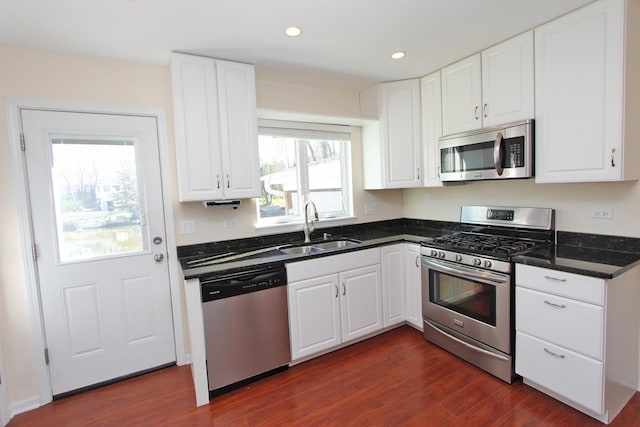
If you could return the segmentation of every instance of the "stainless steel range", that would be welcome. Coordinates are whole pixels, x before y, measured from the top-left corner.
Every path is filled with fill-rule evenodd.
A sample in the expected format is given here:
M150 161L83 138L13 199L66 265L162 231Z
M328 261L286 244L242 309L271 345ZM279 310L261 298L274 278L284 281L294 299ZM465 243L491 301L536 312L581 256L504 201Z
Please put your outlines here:
M476 365L506 382L511 383L514 376L514 285L512 257L542 245L548 245L554 242L555 222L553 209L538 208L473 206L463 206L461 210L461 223L458 230L422 243L422 304L425 339Z

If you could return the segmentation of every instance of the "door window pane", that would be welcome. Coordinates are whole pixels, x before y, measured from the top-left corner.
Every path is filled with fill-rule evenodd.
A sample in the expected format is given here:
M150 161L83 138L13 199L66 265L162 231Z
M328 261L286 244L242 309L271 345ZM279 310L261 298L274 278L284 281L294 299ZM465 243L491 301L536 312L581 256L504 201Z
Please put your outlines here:
M51 139L52 157L52 177L57 230L58 256L61 263L138 252L147 248L142 211L139 183L135 140L112 140L84 139L59 137Z

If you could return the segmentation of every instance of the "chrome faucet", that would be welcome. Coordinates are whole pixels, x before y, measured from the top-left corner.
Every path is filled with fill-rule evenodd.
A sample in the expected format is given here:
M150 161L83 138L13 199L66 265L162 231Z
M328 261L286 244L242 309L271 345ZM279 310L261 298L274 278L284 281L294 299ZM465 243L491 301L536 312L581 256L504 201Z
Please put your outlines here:
M305 221L304 228L304 234L305 238L304 242L309 244L310 240L310 235L315 229L313 222L315 221L319 221L319 218L316 205L312 200L309 200L305 203L304 208ZM308 209L311 204L313 211L313 216L311 221L309 221Z

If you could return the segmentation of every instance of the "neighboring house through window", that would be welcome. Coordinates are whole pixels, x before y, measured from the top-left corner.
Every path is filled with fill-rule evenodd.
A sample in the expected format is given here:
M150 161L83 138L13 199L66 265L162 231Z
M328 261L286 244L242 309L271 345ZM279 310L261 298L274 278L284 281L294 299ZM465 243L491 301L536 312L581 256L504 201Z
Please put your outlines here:
M258 203L258 225L265 225L300 222L304 220L304 204L310 199L316 204L321 222L329 219L349 217L353 215L351 183L351 131L349 126L327 125L269 120L260 120L259 125L259 147L262 193Z

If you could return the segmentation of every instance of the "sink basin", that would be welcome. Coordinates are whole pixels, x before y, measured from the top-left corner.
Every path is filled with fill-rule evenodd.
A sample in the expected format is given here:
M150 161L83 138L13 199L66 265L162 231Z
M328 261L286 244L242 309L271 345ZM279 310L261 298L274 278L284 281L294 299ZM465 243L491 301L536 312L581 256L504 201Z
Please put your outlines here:
M305 245L301 246L281 247L277 249L283 253L290 254L298 254L307 255L322 252L324 249L309 245Z
M359 242L352 240L343 239L345 240L335 240L323 242L314 243L313 246L319 248L326 250L341 249L351 248L357 246L358 246Z

